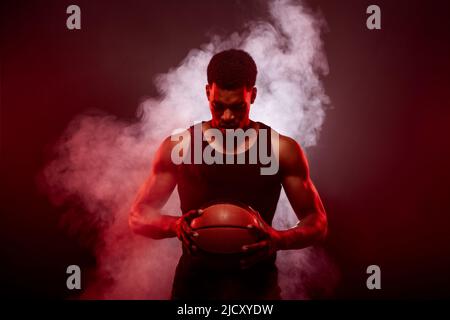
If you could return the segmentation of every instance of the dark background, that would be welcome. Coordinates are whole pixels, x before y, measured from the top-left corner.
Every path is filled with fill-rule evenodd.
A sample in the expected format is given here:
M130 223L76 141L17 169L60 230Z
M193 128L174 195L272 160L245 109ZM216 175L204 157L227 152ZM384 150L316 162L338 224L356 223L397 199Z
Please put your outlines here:
M342 280L336 293L336 298L450 298L450 170L449 25L450 6L443 1L376 1L382 12L382 30L370 31L365 26L367 6L373 1L337 1L321 0L306 2L315 10L320 10L328 23L328 31L323 37L330 70L324 82L333 106L328 112L318 145L308 150L312 176L321 194L329 215L330 235L326 247L341 269ZM65 286L67 265L91 266L96 263L89 250L57 225L64 208L54 208L36 186L36 176L43 167L49 150L74 116L90 108L98 108L122 118L133 120L137 106L143 97L156 95L152 77L177 65L189 51L207 41L210 33L227 34L240 29L244 21L268 15L263 1L75 1L81 8L82 30L69 32L65 26L69 1L15 1L1 4L1 257L2 297L66 298L70 295ZM365 285L367 267L370 263L380 265L382 290L369 291Z

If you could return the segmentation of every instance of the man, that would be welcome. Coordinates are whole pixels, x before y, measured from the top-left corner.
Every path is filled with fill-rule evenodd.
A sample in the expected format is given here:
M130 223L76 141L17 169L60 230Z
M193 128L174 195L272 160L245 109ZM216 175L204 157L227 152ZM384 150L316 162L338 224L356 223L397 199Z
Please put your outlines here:
M247 299L278 299L280 295L275 264L276 252L280 250L301 249L323 240L327 231L326 213L310 177L306 158L297 142L291 138L278 134L267 125L249 119L250 105L254 103L257 93L255 85L257 70L256 64L249 54L241 50L231 49L215 54L208 65L206 92L212 116L211 120L199 124L202 134L213 128L225 133L231 129L254 130L258 133L252 143L248 138L245 142L244 152L248 152L252 145L257 145L261 130L269 130L268 148L273 151L273 144L277 146L276 160L280 166L275 174L263 175L260 170L263 165L259 162L255 164L219 164L173 163L173 151L179 142L169 137L164 140L155 155L150 176L141 189L130 213L129 223L134 232L155 239L160 239L177 236L183 243L183 254L178 264L173 286L172 298ZM244 246L241 250L247 254L241 261L242 270L231 271L206 269L195 262L198 249L194 243L197 235L190 227L190 221L203 213L199 209L206 203L224 199L240 202L250 206L260 213L260 225L255 231L262 235L264 240ZM275 230L271 226L280 192L283 187L292 207L300 222L294 227L287 230ZM182 216L165 215L160 212L176 186L180 197ZM193 137L193 126L188 129L188 136ZM203 147L214 142L203 139ZM220 144L214 147L217 152L221 151ZM232 153L236 155L238 148L233 148Z

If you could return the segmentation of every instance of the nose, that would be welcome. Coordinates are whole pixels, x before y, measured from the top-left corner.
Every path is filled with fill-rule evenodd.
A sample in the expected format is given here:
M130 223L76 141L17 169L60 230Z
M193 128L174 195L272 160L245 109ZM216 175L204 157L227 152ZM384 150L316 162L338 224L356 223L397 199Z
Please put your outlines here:
M222 120L226 122L230 121L234 119L234 115L232 111L228 108L223 112L222 116Z

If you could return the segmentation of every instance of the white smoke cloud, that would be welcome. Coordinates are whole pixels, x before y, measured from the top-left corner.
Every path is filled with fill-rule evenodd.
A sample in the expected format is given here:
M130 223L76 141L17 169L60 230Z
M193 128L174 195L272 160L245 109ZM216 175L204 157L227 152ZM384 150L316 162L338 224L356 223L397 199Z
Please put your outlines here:
M130 124L105 114L85 114L74 119L57 145L55 158L47 166L43 172L46 190L55 204L77 201L87 214L67 214L64 219L69 226L81 235L94 226L102 232L96 245L97 266L96 275L81 298L130 299L169 299L173 275L181 250L178 239L152 240L131 234L127 222L128 211L139 187L148 175L153 154L160 142L176 128L187 128L196 121L210 119L209 109L204 91L207 64L214 53L229 48L242 48L252 55L258 67L258 96L251 110L251 118L268 124L281 133L293 137L304 147L315 146L325 115L325 107L329 102L319 77L328 72L327 62L323 51L320 33L324 24L322 19L308 11L302 4L294 1L280 0L269 3L271 17L266 21L249 22L242 30L225 38L213 36L210 42L190 51L178 66L157 77L155 84L162 97L158 99L147 99L138 108L139 122ZM323 251L313 248L303 250L280 252L277 262L280 272L280 282L283 298L312 298L307 286L319 288L329 296L337 280L336 269ZM298 221L283 192L275 215L274 226L283 229L292 226ZM165 212L181 214L176 190L165 207Z

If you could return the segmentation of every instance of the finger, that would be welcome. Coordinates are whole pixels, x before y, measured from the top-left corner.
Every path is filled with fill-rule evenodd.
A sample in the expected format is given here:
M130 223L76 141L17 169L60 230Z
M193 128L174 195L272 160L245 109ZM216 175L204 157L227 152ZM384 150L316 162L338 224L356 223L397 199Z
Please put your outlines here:
M193 254L192 245L188 238L187 238L185 234L182 234L182 241L181 239L184 248L185 248L188 253L192 255Z
M256 219L257 220L259 225L262 226L267 223L264 221L266 220L264 220L259 212L253 209L252 211L254 212Z
M260 250L269 247L269 241L265 240L252 244L250 244L242 246L242 250L245 252L252 252Z
M176 235L178 239L182 240L181 236L183 234L195 237L198 236L198 233L192 230L189 226L184 220L180 219L177 221L176 228Z
M194 209L187 212L188 213L183 214L183 218L186 219L190 220L203 214L203 210L201 209Z
M263 229L262 229L258 226L253 225L249 224L248 226L247 224L247 229L253 233L257 238L264 238L268 236L267 232Z
M181 225L182 231L191 237L197 237L198 235L198 233L192 229L186 221L182 221Z
M183 244L183 245L188 246L189 246L189 241L184 233L180 233L180 239Z
M197 211L196 209L192 209L194 210L189 210L189 211L182 214L182 217L185 218L189 217L195 214Z
M192 243L197 236L198 238L198 233L194 231L189 231L190 229L186 231L187 230L183 229L182 228L181 233L185 239L188 239L186 240L190 242L188 243Z

